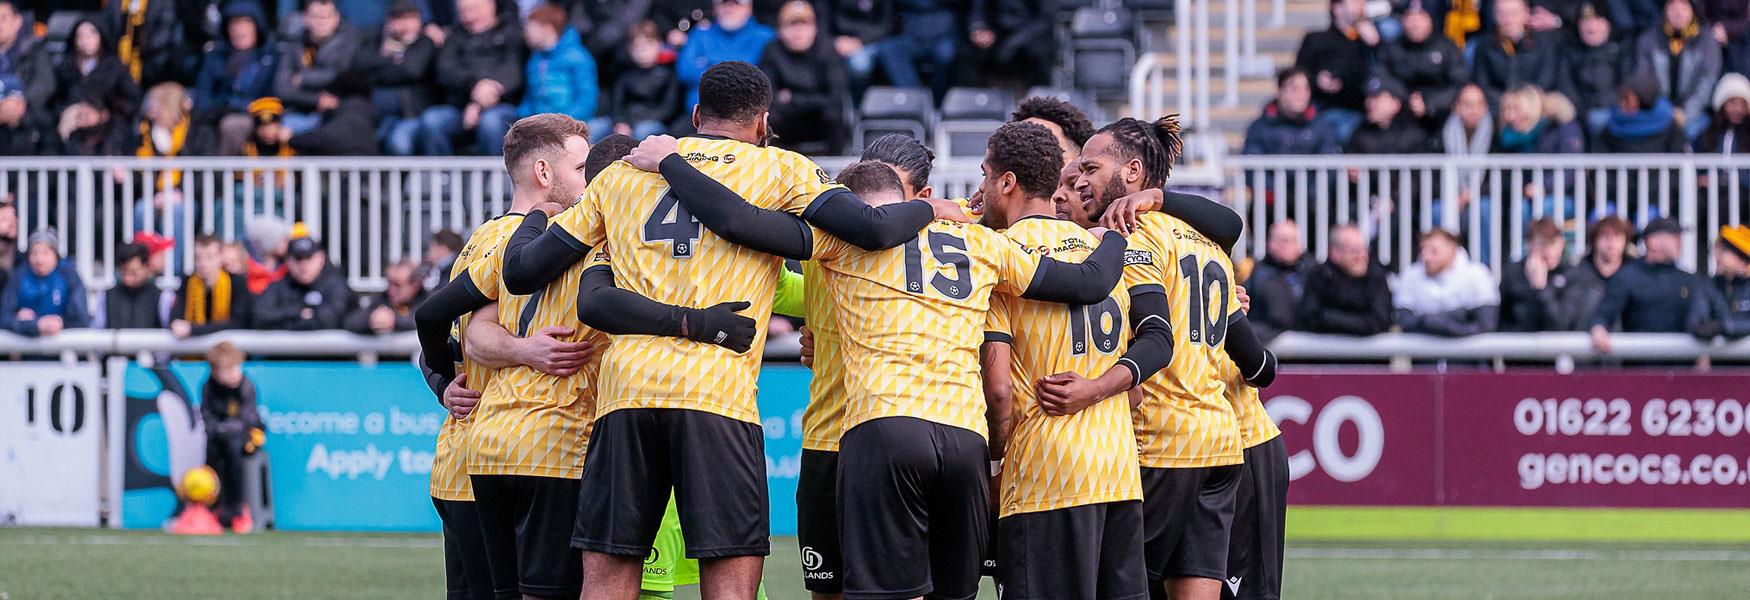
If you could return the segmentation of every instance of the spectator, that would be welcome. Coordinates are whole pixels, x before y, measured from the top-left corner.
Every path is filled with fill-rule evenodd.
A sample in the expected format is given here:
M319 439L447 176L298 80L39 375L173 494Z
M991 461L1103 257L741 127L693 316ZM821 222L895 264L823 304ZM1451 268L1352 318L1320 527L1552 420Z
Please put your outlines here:
M1386 332L1392 325L1392 293L1385 269L1372 260L1367 243L1356 225L1340 225L1331 232L1328 260L1311 271L1306 278L1305 292L1300 305L1299 323L1307 332L1368 336Z
M706 69L720 62L737 61L757 64L765 47L776 35L770 27L753 21L750 0L717 0L714 5L715 21L690 34L685 45L680 50L675 67L679 79L686 89L682 120L688 119L698 100L698 83Z
M1310 103L1312 93L1308 75L1296 67L1280 71L1277 77L1277 96L1263 107L1262 114L1246 128L1242 154L1285 155L1335 154L1341 152L1342 144L1336 131L1329 119L1319 119L1319 110Z
M1441 146L1446 154L1452 156L1474 156L1487 154L1492 146L1494 122L1489 110L1486 97L1482 89L1474 84L1467 84L1461 88L1456 98L1452 113L1446 120L1442 130Z
M1722 227L1714 249L1715 275L1704 295L1704 300L1691 316L1690 332L1707 341L1721 335L1734 340L1750 335L1750 227L1737 225Z
M1385 74L1403 83L1410 92L1408 99L1409 113L1424 122L1435 123L1450 112L1460 88L1469 81L1470 75L1459 49L1446 37L1433 35L1433 21L1420 0L1413 0L1402 16L1403 36L1395 42L1384 44L1380 49L1379 64Z
M25 254L19 248L18 242L19 224L18 213L15 205L8 199L0 199L0 288L4 288L7 281L20 264L26 264Z
M633 29L650 16L652 0L594 0L573 2L571 6L571 26L579 36L581 42L599 63L606 67L626 47Z
M527 89L517 112L519 118L541 113L562 113L586 123L595 117L599 90L595 60L584 47L577 32L567 28L563 10L549 3L541 5L531 12L524 26L524 38L531 50L526 69Z
M50 104L54 113L63 115L63 129L65 129L65 113L76 104L84 104L99 111L105 120L118 119L126 124L134 122L141 98L140 89L129 75L127 66L116 56L102 30L94 20L86 19L76 23L68 49L56 69L55 94ZM89 122L86 118L74 119L80 123Z
M820 20L825 34L831 37L834 49L846 62L854 97L861 97L863 90L867 88L876 66L876 59L883 41L891 34L895 20L893 0L819 0Z
M384 151L393 156L410 156L415 153L421 113L431 106L430 71L437 49L430 38L421 34L422 19L419 7L409 0L398 0L390 9L379 37L367 48L375 50L375 55L362 59L370 63L374 59L372 71L377 79L371 93L379 122L378 137L382 142Z
M1530 83L1544 89L1556 89L1559 64L1558 46L1554 35L1531 31L1527 25L1529 16L1526 0L1495 0L1493 11L1495 19L1495 31L1478 42L1473 61L1473 78L1489 95L1497 97L1507 89Z
M345 316L344 329L361 334L383 334L413 330L415 325L412 310L424 299L425 290L416 277L416 271L419 265L408 259L389 264L384 271L388 286L385 292L364 297L355 308Z
M216 513L219 523L237 533L248 533L253 527L252 518L244 501L246 486L246 457L255 453L265 442L264 425L258 412L256 387L241 371L245 355L229 342L221 342L207 352L209 376L202 388L201 415L207 440L206 461L218 477L218 496L215 503Z
M348 307L352 306L351 293L342 275L327 264L326 253L314 238L301 237L292 240L288 245L285 277L268 286L255 305L254 323L259 329L303 331L341 328Z
M149 231L136 231L133 236L133 242L143 245L147 251L146 265L153 279L165 274L167 257L176 246L175 238L162 235Z
M1635 72L1649 73L1657 78L1660 90L1680 112L1684 123L1685 139L1694 139L1710 121L1707 109L1722 70L1721 46L1712 35L1703 35L1689 0L1665 0L1663 26L1641 32L1634 45L1633 53L1636 58Z
M1736 73L1727 73L1716 86L1712 101L1714 116L1695 142L1695 149L1697 153L1734 155L1750 153L1750 108L1750 79Z
M1080 157L1082 147L1093 134L1094 127L1084 112L1064 99L1047 96L1033 96L1022 100L1011 115L1010 121L1027 121L1039 124L1052 132L1063 152L1065 163L1071 163Z
M1257 264L1245 285L1251 296L1251 309L1248 313L1261 339L1267 341L1285 331L1300 329L1298 312L1304 295L1308 276L1318 266L1305 252L1305 248L1301 241L1298 225L1293 220L1281 220L1269 226L1265 258Z
M1697 0L1694 5L1700 22L1708 25L1707 33L1722 47L1725 70L1750 76L1750 4L1739 0Z
M515 101L523 91L525 58L522 37L515 22L501 19L490 0L456 0L460 25L448 29L436 59L437 83L442 95L442 102L423 111L418 137L422 155L445 156L454 154L454 140L467 132L473 132L472 138L482 155L501 155L504 135L515 118Z
M1569 272L1575 269L1564 259L1565 239L1554 221L1546 217L1531 222L1526 228L1527 250L1523 259L1512 263L1502 272L1500 286L1500 315L1502 331L1536 332L1547 331L1569 331L1578 329L1584 316L1572 311L1579 303L1573 301L1572 296L1583 291L1572 285Z
M959 11L962 5L946 0L895 0L896 10L897 33L881 45L878 57L881 67L893 85L900 87L925 87L924 80L920 74L920 66L928 66L930 72L929 87L938 101L953 84L958 68L956 62L959 43L968 34L963 29Z
M253 124L247 110L250 102L258 98L272 95L276 71L276 54L265 42L265 15L259 3L254 0L237 0L226 5L224 11L225 38L204 56L194 92L194 109L202 120L215 121L219 124L218 154L226 156L238 156Z
M219 136L205 122L194 119L192 115L193 104L182 84L165 82L154 86L146 93L142 119L138 129L138 147L133 154L143 158L211 155L217 150ZM157 189L164 190L179 185L183 173L179 170L166 170L161 173Z
M985 55L985 63L991 69L1018 80L1028 86L1049 85L1058 54L1055 31L1056 3L1045 0L996 1L976 0L971 3L970 14L971 44Z
M44 134L47 129L46 124L35 119L46 118L46 113L32 112L25 91L17 85L17 78L0 76L0 156L28 156L37 155L44 145Z
M1599 219L1590 226L1586 233L1586 247L1590 250L1569 273L1570 292L1564 296L1564 312L1576 319L1576 328L1583 329L1589 326L1591 318L1604 296L1608 283L1629 259L1627 252L1628 242L1633 233L1633 227L1619 216L1611 215Z
M1618 89L1618 105L1611 113L1601 134L1595 138L1588 150L1597 153L1684 153L1688 147L1681 127L1676 120L1675 110L1669 100L1660 95L1659 83L1651 74L1641 73L1630 76Z
M849 97L848 83L843 59L818 38L815 16L812 6L804 0L790 0L780 10L778 38L767 45L758 62L771 82L774 92L769 118L776 144L790 150L823 154L837 154L843 151L848 135L848 125L844 111L845 100Z
M1369 63L1380 38L1378 31L1365 15L1365 0L1332 0L1330 29L1307 33L1299 48L1294 65L1297 70L1306 73L1312 88L1312 102L1333 119L1339 145L1360 125L1364 101L1363 88L1367 80Z
M1434 228L1422 235L1419 246L1420 261L1410 267L1398 280L1394 295L1398 323L1405 332L1459 337L1494 331L1498 324L1500 299L1493 277L1487 268L1473 261L1461 247L1457 236L1443 229Z
M13 272L0 296L0 329L27 336L54 336L67 329L88 327L90 322L84 286L71 262L63 260L59 254L60 239L53 229L45 229L32 234L27 245L27 268Z
M1535 86L1525 85L1508 90L1500 100L1503 119L1500 134L1495 138L1494 153L1546 154L1566 154L1583 152L1584 142L1580 125L1574 121L1574 110L1564 97L1557 94L1545 94Z
M245 236L248 242L248 260L245 270L247 286L250 293L258 297L262 296L270 285L282 279L287 273L286 257L292 232L291 227L281 220L270 215L261 215L248 220L245 225Z
M222 261L225 272L237 278L245 277L248 273L251 260L247 250L241 242L226 242L223 247L222 254ZM246 281L244 289L248 289Z
M180 22L176 2L107 2L110 22L119 24L122 30L117 39L118 57L125 64L130 78L146 87L169 81L186 82L193 74L195 65L184 43L183 28L189 25Z
M247 327L253 298L241 278L225 271L223 261L224 244L213 235L200 235L194 239L193 258L194 273L184 277L171 309L170 332L179 338Z
M375 136L360 135L359 132L375 132L377 128L377 113L371 99L371 77L368 72L357 69L348 69L335 77L324 92L337 98L337 105L321 112L321 124L315 129L292 136L284 142L298 155L321 156L371 156L379 153L379 146Z
M606 114L591 123L592 135L603 136L613 133L640 139L665 132L669 121L676 117L680 95L677 78L673 69L657 63L662 49L653 24L645 22L634 28L628 52L632 64L621 70L611 86Z
M1699 276L1680 269L1676 264L1682 245L1680 225L1670 218L1659 218L1648 223L1641 235L1645 251L1645 260L1627 263L1607 284L1604 297L1589 320L1594 349L1607 354L1611 351L1609 327L1620 321L1625 332L1685 332L1688 328L1692 301L1709 286Z
M1430 152L1434 149L1429 134L1414 117L1402 110L1406 95L1405 90L1399 82L1385 77L1375 77L1368 82L1367 87L1365 122L1354 132L1345 149L1346 154L1413 154Z
M1569 43L1564 54L1562 91L1585 117L1588 138L1596 137L1603 129L1616 102L1618 88L1625 74L1631 67L1625 64L1631 57L1625 55L1621 44L1612 38L1611 21L1596 11L1591 3L1586 3L1580 10L1577 43Z
M464 245L464 240L457 232L444 228L434 233L424 253L422 264L422 269L425 274L425 290L431 291L448 280L451 268Z
M691 33L696 32L700 26L710 21L712 17L712 0L655 0L651 6L650 19L658 28L664 42L672 48L681 48L686 44Z
M107 156L126 155L134 150L131 144L133 136L124 131L127 125L116 122L109 111L97 106L81 102L69 106L61 115L54 135L47 141L50 153L74 156Z
M156 329L164 327L159 312L160 291L152 280L153 274L147 263L149 252L144 245L134 242L120 246L116 253L117 284L106 291L103 297L103 306L96 316L101 319L101 323L94 323L95 327L111 329Z
M304 29L297 39L281 41L274 86L275 94L288 109L282 122L295 134L315 129L321 122L320 112L338 107L339 99L327 91L334 78L352 65L362 44L362 35L342 20L334 0L307 0L302 11Z
M249 104L249 112L253 122L253 127L243 146L242 155L248 157L286 157L295 156L293 148L285 142L292 137L291 132L282 125L283 106L277 98L268 97L257 100Z

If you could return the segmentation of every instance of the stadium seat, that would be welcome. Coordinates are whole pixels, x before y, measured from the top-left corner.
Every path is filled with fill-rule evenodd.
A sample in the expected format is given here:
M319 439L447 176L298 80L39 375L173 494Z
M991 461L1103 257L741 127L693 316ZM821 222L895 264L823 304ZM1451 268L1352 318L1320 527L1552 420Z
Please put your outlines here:
M1169 51L1167 33L1175 20L1176 0L1123 0L1122 6L1133 15L1135 22L1135 38L1141 51L1148 52Z
M83 20L94 19L100 23L105 22L102 17L81 11L55 11L50 16L47 22L43 39L44 46L51 64L58 64L65 53L70 42L74 28Z
M1091 90L1097 97L1122 94L1127 90L1129 79L1129 67L1136 61L1136 48L1132 38L1134 34L1133 21L1129 12L1120 9L1085 8L1076 11L1070 30L1069 58L1063 62L1069 66L1073 88Z
M859 112L860 117L853 134L853 143L856 148L864 148L867 140L872 140L891 133L903 133L927 142L929 133L935 120L935 107L929 89L920 88L871 87L864 95Z
M963 157L975 157L983 155L988 136L1007 119L1014 102L1008 94L1000 90L987 88L952 88L946 94L941 109L941 120L936 128L935 138L938 156Z

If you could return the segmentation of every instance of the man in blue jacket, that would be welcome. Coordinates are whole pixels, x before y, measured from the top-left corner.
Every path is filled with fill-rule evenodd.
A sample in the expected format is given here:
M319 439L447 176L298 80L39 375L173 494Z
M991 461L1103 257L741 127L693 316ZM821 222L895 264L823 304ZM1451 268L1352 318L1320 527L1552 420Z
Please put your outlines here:
M701 76L710 67L720 62L737 61L757 64L765 47L776 35L771 27L753 21L751 0L716 0L714 4L714 22L692 34L679 52L676 64L677 76L686 89L686 100L681 114L690 116L698 101L698 88Z
M78 274L71 263L62 260L59 254L59 237L53 230L41 230L31 235L28 241L27 259L28 267L14 274L0 293L0 329L28 336L53 336L66 329L88 327L90 319L85 290Z
M565 11L549 3L536 8L529 14L524 27L524 38L531 52L526 65L526 91L518 109L518 119L541 113L561 113L583 122L589 122L596 114L599 92L596 65L593 57L585 48L578 33L567 26Z

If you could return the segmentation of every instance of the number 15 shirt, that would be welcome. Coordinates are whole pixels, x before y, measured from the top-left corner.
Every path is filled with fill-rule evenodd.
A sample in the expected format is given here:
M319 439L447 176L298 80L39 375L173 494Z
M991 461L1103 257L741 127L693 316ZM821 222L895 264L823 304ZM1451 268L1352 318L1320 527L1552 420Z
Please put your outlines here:
M616 336L603 358L597 397L597 416L624 408L669 408L699 410L750 423L760 423L754 394L772 302L783 259L727 242L702 227L669 192L669 184L657 173L639 171L623 161L614 163L593 180L575 206L555 216L551 223L591 248L610 248L617 286L662 303L698 308L734 301L751 301L751 308L741 313L757 320L758 333L750 350L742 355L721 347L679 338L637 335ZM695 167L758 207L800 214L812 201L840 187L809 159L790 151L725 139L690 137L678 139L679 154Z
M844 431L879 417L912 417L970 430L988 439L978 353L993 289L1017 296L1026 291L1039 268L1041 256L987 227L936 220L903 246L878 252L863 251L816 228L814 260L840 277L830 287L840 335L846 398Z
M1220 364L1229 360L1223 350L1229 314L1239 309L1230 257L1220 247L1177 218L1153 212L1141 216L1135 233L1128 239L1123 282L1135 295L1151 288L1161 290L1169 300L1174 353L1168 366L1142 384L1144 400L1133 416L1141 466L1151 468L1190 468L1241 464L1242 454L1239 431L1232 405L1228 401Z

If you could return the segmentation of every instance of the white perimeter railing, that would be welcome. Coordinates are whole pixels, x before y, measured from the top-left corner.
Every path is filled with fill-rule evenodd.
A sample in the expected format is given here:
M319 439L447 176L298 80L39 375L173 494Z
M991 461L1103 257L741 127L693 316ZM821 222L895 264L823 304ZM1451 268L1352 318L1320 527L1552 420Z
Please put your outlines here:
M1704 358L1737 364L1750 362L1750 339L1728 342L1702 342L1685 334L1620 333L1612 335L1612 352L1606 356L1593 350L1589 335L1583 332L1521 333L1493 333L1460 338L1442 338L1416 334L1388 333L1365 338L1290 332L1273 339L1269 347L1287 362L1306 360L1392 363L1394 368L1406 368L1414 361L1516 361L1554 364L1559 371L1568 372L1577 362L1603 359L1630 360L1688 361ZM45 338L28 338L0 331L0 356L74 357L112 355L141 355L198 356L220 341L230 341L246 353L259 358L351 358L372 365L385 356L403 360L418 353L418 341L412 333L369 336L340 331L300 332L236 331L179 340L164 330L80 330ZM763 355L770 360L794 360L800 354L796 335L770 339Z
M1697 155L1593 155L1449 157L1441 155L1231 156L1176 169L1170 184L1222 200L1246 217L1250 229L1238 252L1261 258L1268 224L1293 218L1316 258L1325 258L1330 225L1354 222L1364 227L1382 263L1395 266L1412 262L1417 236L1437 226L1464 233L1471 255L1496 269L1522 255L1525 224L1541 216L1553 217L1571 236L1575 257L1584 254L1584 225L1600 214L1618 214L1639 225L1656 216L1672 216L1685 226L1684 267L1710 269L1707 254L1721 224L1743 224L1750 209L1750 159ZM304 223L320 239L356 291L381 290L385 263L422 254L432 232L447 228L463 233L509 206L509 183L498 160L490 158L391 159L387 158L235 159L38 158L0 160L0 189L18 203L22 237L45 226L60 230L62 247L94 292L112 286L115 249L136 231L156 231L178 239L177 256L160 285L174 288L178 275L192 271L192 237L210 232L228 241L242 238L244 218L265 213ZM939 159L932 177L939 196L969 197L981 179L977 159ZM854 158L825 156L820 166L834 173ZM173 180L168 189L148 184Z

